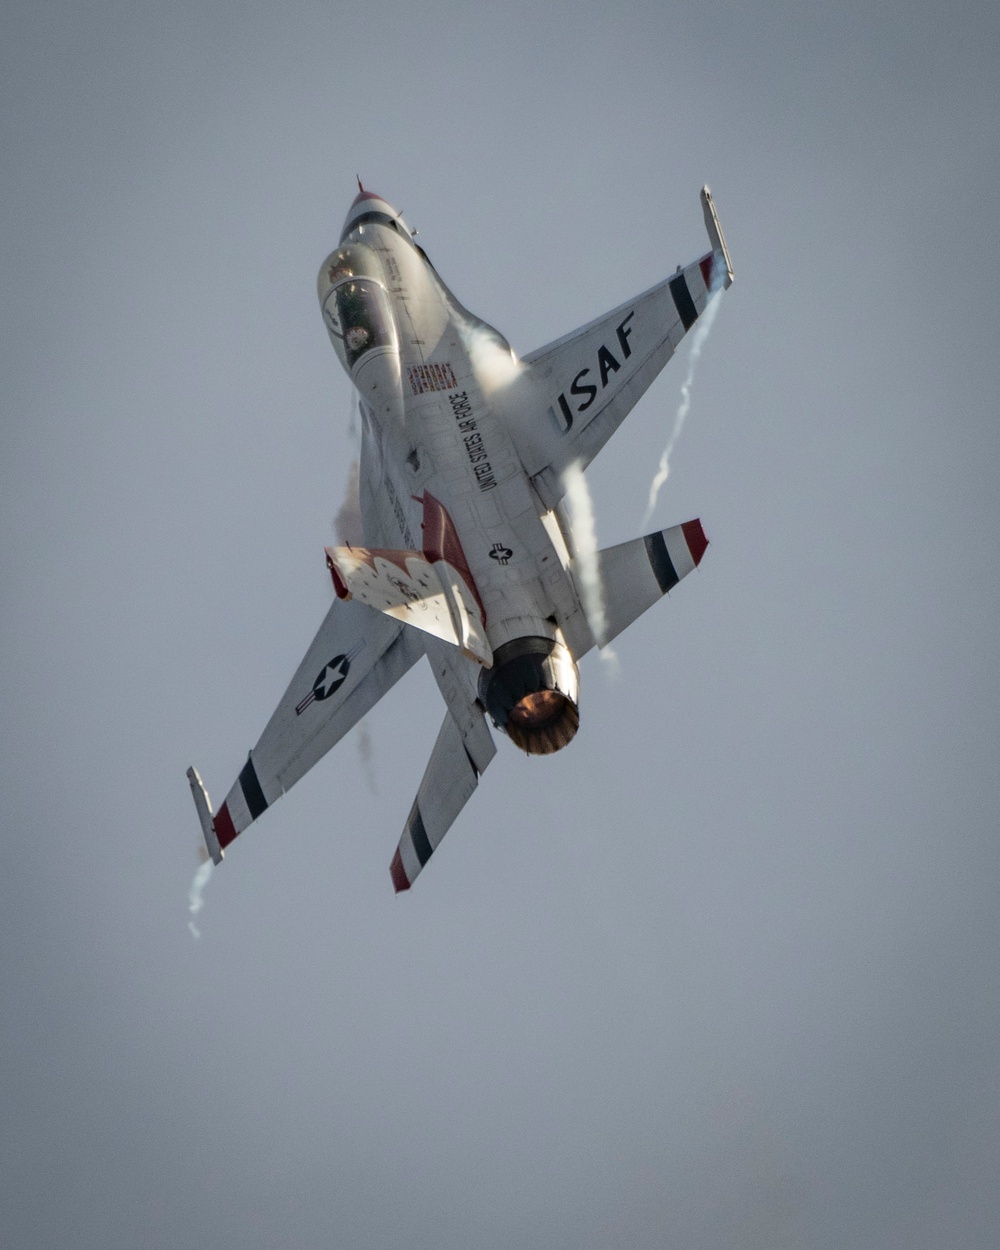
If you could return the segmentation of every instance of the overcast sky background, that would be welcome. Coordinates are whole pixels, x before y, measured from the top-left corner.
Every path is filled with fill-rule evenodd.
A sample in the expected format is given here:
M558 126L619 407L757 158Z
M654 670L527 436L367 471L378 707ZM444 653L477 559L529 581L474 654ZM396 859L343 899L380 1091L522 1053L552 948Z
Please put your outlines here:
M1000 1228L1000 931L998 927L998 259L1000 20L992 3L526 4L11 3L0 18L2 697L3 868L0 872L0 1241L14 1249L376 1247L993 1248ZM349 388L323 330L313 284L355 192L354 173L405 213L450 288L524 353L607 310L706 250L698 188L711 184L737 272L703 354L657 523L701 517L712 543L700 569L618 641L619 677L584 661L581 732L552 760L527 760L505 740L477 795L409 896L394 897L387 868L439 725L443 706L423 665L369 717L374 788L355 733L244 836L208 884L196 942L185 912L201 834L183 770L193 762L220 803L331 601L323 555L352 455ZM687 365L681 351L589 472L603 545L635 536Z

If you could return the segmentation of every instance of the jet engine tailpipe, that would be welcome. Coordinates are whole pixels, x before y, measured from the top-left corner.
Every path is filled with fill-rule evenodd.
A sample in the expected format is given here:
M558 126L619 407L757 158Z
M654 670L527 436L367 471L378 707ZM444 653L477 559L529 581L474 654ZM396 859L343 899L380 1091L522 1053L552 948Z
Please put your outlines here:
M479 696L495 723L525 753L544 755L560 750L572 740L579 726L578 700L579 680L577 667L567 647L554 639L529 636L512 640L496 649L492 668L480 673Z

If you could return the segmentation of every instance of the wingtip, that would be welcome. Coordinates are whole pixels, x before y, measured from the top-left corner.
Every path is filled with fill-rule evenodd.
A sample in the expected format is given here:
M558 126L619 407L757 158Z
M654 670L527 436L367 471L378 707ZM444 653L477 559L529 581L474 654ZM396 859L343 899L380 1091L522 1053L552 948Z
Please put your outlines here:
M186 773L202 828L206 849L214 864L218 865L224 857L223 847L217 833L216 822L222 813L228 813L225 803L218 814L213 816L210 798L197 770L191 765Z
M718 273L713 274L713 287L718 283L724 288L728 288L732 283L734 275L732 265L710 189L706 183L701 192L701 200L705 225L714 253L723 261Z

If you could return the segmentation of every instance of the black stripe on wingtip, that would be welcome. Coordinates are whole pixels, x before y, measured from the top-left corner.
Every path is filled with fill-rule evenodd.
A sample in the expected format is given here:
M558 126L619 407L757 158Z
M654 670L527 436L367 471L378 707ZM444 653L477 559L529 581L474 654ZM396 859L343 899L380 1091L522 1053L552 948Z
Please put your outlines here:
M409 821L409 827L414 849L421 867L425 866L434 851L429 841L419 808L415 802Z
M698 315L687 284L686 278L682 273L669 282L669 287L679 315L686 332L697 319Z
M650 565L662 592L666 593L676 585L680 579L677 574L667 549L662 532L656 532L645 537L644 541Z
M239 782L252 820L256 819L267 809L268 805L260 785L251 755L239 776Z

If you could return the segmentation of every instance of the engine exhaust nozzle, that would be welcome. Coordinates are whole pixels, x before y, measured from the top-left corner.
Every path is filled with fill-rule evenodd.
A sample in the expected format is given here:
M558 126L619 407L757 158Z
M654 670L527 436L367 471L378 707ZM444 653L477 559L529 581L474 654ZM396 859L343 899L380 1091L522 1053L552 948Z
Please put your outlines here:
M577 667L566 645L549 638L529 636L515 639L501 646L495 653L492 669L482 671L479 683L480 698L495 723L522 750L529 754L551 754L569 744L579 728L579 680Z

